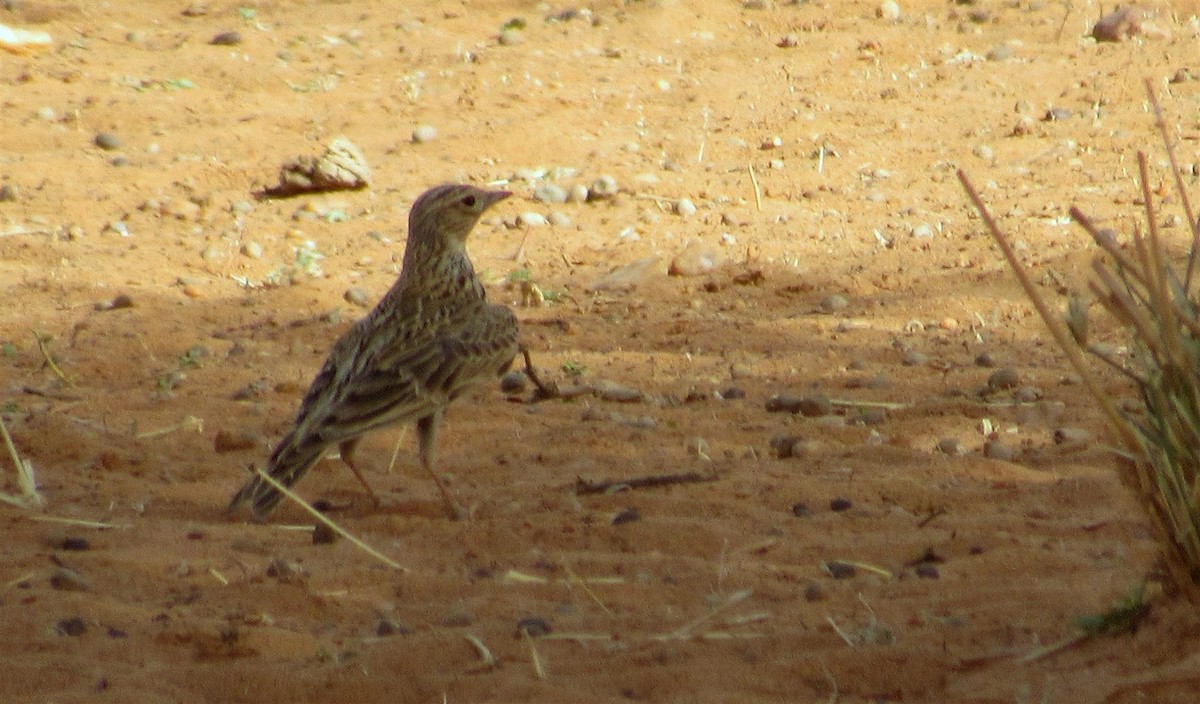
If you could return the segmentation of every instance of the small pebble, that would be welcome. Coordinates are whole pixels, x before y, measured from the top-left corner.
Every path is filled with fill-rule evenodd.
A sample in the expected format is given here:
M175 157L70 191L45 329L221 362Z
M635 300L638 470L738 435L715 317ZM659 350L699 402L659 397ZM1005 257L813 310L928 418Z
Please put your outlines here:
M879 408L873 408L865 410L853 417L849 422L853 424L871 426L884 424L887 420L887 415L886 410Z
M979 353L975 358L974 362L976 366L987 368L992 368L996 366L997 362L991 353L985 351Z
M552 632L552 628L546 620L540 617L534 616L521 618L517 623L516 630L518 637L527 634L531 637L535 638L547 635Z
M381 619L376 629L376 635L382 637L397 635L407 635L412 633L412 629L404 624L389 618Z
M523 42L523 34L519 29L511 28L506 28L500 32L498 39L500 45L505 46L514 46Z
M61 544L61 548L66 551L86 551L91 548L89 539L83 537L69 536L64 538Z
M94 140L94 144L102 149L111 151L121 147L121 140L115 134L107 132L102 132L95 135Z
M832 312L841 311L847 308L849 303L848 299L844 296L837 294L831 294L822 299L820 306L824 312Z
M804 597L807 602L815 602L827 600L828 595L820 585L816 583L809 583L804 590Z
M427 124L422 124L415 127L412 132L411 139L413 143L419 144L431 142L438 136L438 131L434 126Z
M642 393L637 389L605 380L601 380L593 383L593 390L596 396L602 400L618 402L633 402L640 401L643 397Z
M1011 461L1015 458L1016 454L1015 450L1010 446L998 440L989 440L984 444L983 451L984 456L990 459L994 459L1004 461Z
M1003 61L1011 58L1014 54L1014 48L1008 44L1004 44L995 47L988 51L986 58L990 61Z
M716 266L719 260L719 256L715 250L701 242L693 242L671 260L668 269L668 275L682 277L690 277L703 275L712 271Z
M547 203L566 203L568 195L567 190L557 184L543 183L534 190L533 196L535 200Z
M75 637L83 635L87 629L86 622L80 617L73 617L58 621L55 625L55 629L58 634L62 635Z
M47 122L54 121L57 117L57 115L53 108L46 106L42 106L36 112L36 116L40 119Z
M568 190L567 202L578 203L586 202L589 198L588 188L581 184L575 184Z
M838 580L852 578L857 574L857 568L853 565L848 563L837 561L828 561L823 565L828 574L833 578Z
M550 213L547 219L550 224L555 227L568 227L573 223L570 217L564 213L556 211Z
M899 20L901 13L899 4L893 0L885 0L876 8L876 14L878 18L888 22L895 22Z
M1034 386L1023 386L1015 391L1013 395L1014 400L1020 403L1032 403L1041 400L1044 395L1041 388Z
M839 497L830 500L830 510L837 512L842 512L850 509L853 505L851 500Z
M637 521L641 518L639 511L635 508L628 508L615 515L611 522L614 526Z
M1091 434L1086 430L1078 428L1068 427L1060 427L1055 430L1053 436L1055 444L1061 445L1066 444L1082 444L1091 441Z
M366 290L360 287L352 287L346 290L343 297L347 302L360 307L368 307L370 304L370 296Z
M1017 387L1020 383L1020 378L1018 373L1012 368L1002 368L992 373L987 380L987 389L994 391L1011 389Z
M922 579L937 579L941 576L936 565L928 563L921 563L916 566L915 572L918 577Z
M731 387L719 392L720 398L723 400L738 400L746 398L746 391L739 387Z
M944 454L954 456L963 454L963 448L958 438L948 437L939 440L937 444L937 449Z
M912 349L908 350L906 350L902 358L902 364L905 366L923 366L929 363L929 357L923 353Z
M974 155L984 161L992 161L995 157L994 149L986 144L975 145L973 152Z
M257 441L255 437L251 432L244 430L233 432L222 429L217 432L213 440L214 451L218 453L226 453L254 449L257 445Z
M538 212L527 211L520 214L517 218L518 224L523 227L541 227L548 224L547 218Z
M60 566L56 568L49 578L50 585L53 589L63 591L87 591L90 585L87 579L80 573L72 569Z
M19 190L14 184L5 184L0 187L0 202L15 202L19 196Z
M679 200L675 205L675 213L682 217L686 218L695 214L697 210L696 207L691 200L685 198Z
M312 536L312 545L323 545L335 543L340 537L336 531L323 522L319 522L314 525Z
M807 503L801 502L797 502L791 506L791 512L794 517L799 517L801 518L811 516L811 511Z
M242 35L237 31L228 31L219 33L212 37L209 44L219 46L235 46L242 43Z
M254 241L246 241L242 246L240 251L245 256L252 259L260 259L264 253L262 245Z
M619 188L617 182L612 176L605 175L598 178L593 182L588 190L587 201L609 200L613 198L617 195Z
M518 370L510 370L501 377L500 384L501 390L506 393L518 393L524 391L527 385L528 379L524 371Z

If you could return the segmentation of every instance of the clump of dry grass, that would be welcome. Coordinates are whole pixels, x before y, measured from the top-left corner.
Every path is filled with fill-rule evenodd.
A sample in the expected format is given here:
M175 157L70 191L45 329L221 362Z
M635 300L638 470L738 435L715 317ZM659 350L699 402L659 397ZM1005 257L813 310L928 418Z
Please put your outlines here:
M1192 247L1185 263L1171 261L1161 236L1145 153L1137 153L1146 231L1135 225L1129 252L1075 207L1069 213L1104 252L1094 260L1090 291L1104 311L1130 335L1132 353L1128 364L1114 357L1106 347L1089 342L1086 306L1075 298L1069 303L1065 320L1048 307L966 175L959 170L958 177L1036 308L1107 419L1127 460L1123 478L1155 523L1172 583L1196 605L1200 607L1200 307L1196 283L1197 253L1200 248L1200 229L1188 197L1158 99L1147 81L1147 89L1172 169L1176 192L1192 234ZM1145 412L1134 414L1122 412L1116 400L1101 386L1085 353L1131 380L1140 395Z

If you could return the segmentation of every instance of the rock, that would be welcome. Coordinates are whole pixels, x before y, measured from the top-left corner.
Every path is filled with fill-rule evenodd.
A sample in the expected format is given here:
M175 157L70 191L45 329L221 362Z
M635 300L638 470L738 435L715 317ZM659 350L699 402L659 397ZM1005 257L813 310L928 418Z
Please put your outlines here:
M568 195L567 190L556 184L544 183L536 187L533 194L535 200L546 203L566 203Z
M0 187L0 202L15 202L19 197L19 189L14 184L5 184Z
M695 214L697 210L695 205L688 198L683 198L676 203L674 209L676 213L683 218L687 218Z
M831 294L822 299L821 304L821 309L825 312L834 312L841 311L847 308L849 303L848 299L844 296L837 294Z
M672 259L668 268L668 274L672 276L689 277L703 275L712 271L719 261L719 256L715 250L702 243L697 242L689 245Z
M362 189L369 186L372 179L371 171L361 150L346 137L339 136L330 141L324 153L316 158L307 156L297 157L281 166L279 184L266 190L266 194L275 197L284 197L309 192Z
M987 390L992 391L1005 390L1017 387L1020 383L1020 377L1016 370L1006 367L993 372L989 377L987 381Z
M605 175L598 178L593 182L588 190L587 199L589 201L609 200L615 197L619 190L618 184L612 176Z
M593 390L595 395L602 400L620 402L634 402L642 400L643 396L639 390L606 380L600 380L593 383Z
M852 508L853 504L851 500L839 497L830 500L830 510L834 512L843 512Z
M260 259L263 255L263 247L258 243L254 241L246 241L242 246L240 250L243 255L252 259Z
M1141 33L1142 23L1145 17L1144 10L1135 6L1123 6L1100 18L1092 28L1092 37L1098 42L1120 42Z
M520 214L517 218L518 224L523 227L541 227L548 224L547 218L539 213L531 211L527 211Z
M586 202L589 198L588 188L581 184L575 184L568 190L567 202L578 203Z
M209 44L219 46L235 46L241 44L243 40L239 31L226 31L217 34L210 39Z
M506 28L500 32L498 39L499 44L503 46L514 46L523 42L523 34L519 29L513 28Z
M591 292L631 290L641 282L660 259L658 256L649 256L629 263L592 282L585 289Z
M115 150L120 148L122 144L121 140L115 134L108 132L100 132L94 136L94 144L102 149L110 151Z
M989 440L984 444L983 451L983 455L988 458L1004 461L1012 461L1016 455L1016 451L1010 446L998 440Z
M510 393L518 393L524 391L527 385L528 378L524 371L518 370L510 370L501 377L500 384L501 392Z
M352 287L346 290L343 297L347 302L360 307L369 307L371 302L370 297L366 290L360 287Z
M416 144L422 144L430 142L437 138L438 134L438 130L433 125L425 124L421 124L414 128L411 135L411 141Z
M899 20L901 15L901 11L898 3L893 0L885 0L876 8L876 16L881 19L888 22L895 22Z
M1088 431L1080 428L1066 427L1056 428L1053 435L1054 442L1059 445L1070 444L1085 444L1091 441L1091 436Z
M257 445L257 440L251 432L244 430L233 432L222 429L216 433L213 443L214 451L218 453L226 453L254 449Z
M937 444L938 451L951 456L957 456L963 454L964 450L960 442L957 438L947 437L939 440Z

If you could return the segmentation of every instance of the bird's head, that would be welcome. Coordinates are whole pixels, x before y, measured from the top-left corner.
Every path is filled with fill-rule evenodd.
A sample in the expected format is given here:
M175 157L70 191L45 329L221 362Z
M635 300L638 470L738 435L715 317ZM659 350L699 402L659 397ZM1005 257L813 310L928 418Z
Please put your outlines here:
M509 191L491 191L464 184L449 184L434 187L423 194L413 203L409 218L409 234L410 242L415 239L425 245L461 247L472 229L482 215L489 207L511 195Z

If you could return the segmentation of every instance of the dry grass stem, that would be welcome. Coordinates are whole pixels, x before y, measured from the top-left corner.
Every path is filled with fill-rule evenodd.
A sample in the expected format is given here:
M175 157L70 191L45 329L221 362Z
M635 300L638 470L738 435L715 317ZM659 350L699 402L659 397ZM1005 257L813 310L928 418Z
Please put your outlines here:
M128 524L117 524L106 522L55 516L36 515L29 517L34 521L67 525L97 529L102 530L130 528Z
M756 210L761 213L762 209L762 202L761 191L753 165L749 163L748 168L749 176L752 183L756 206Z
M256 467L255 472L266 482L277 490L283 495L297 504L311 515L342 537L390 568L400 571L408 572L408 570L375 549L346 530L323 514L302 498L261 469Z
M18 485L21 492L20 496L0 492L0 499L20 508L27 508L33 506L45 506L45 500L38 490L31 462L21 457L2 417L0 417L0 435L3 439L4 445L15 468Z
M1146 86L1171 167L1176 193L1191 231L1191 246L1183 276L1171 263L1161 233L1148 159L1144 151L1137 154L1138 178L1146 230L1134 225L1130 247L1122 251L1112 234L1102 231L1077 207L1070 210L1071 217L1091 236L1106 257L1096 259L1088 288L1106 312L1133 341L1129 362L1122 362L1100 346L1089 343L1085 305L1067 306L1070 328L1048 307L966 175L959 170L959 179L1028 296L1119 440L1117 451L1123 458L1122 476L1149 516L1165 555L1171 582L1195 605L1200 606L1200 307L1191 295L1200 241L1200 224L1196 221L1161 108L1149 81ZM1116 400L1103 388L1085 360L1084 352L1121 373L1136 388L1146 412L1139 414L1120 413ZM1036 659L1075 643L1072 638L1032 653L1027 659Z
M199 433L203 432L204 421L202 419L189 415L181 422L167 427L149 431L142 432L135 435L136 439L151 439L182 431L193 431Z
M464 634L465 639L475 648L482 662L478 668L482 670L492 670L499 666L496 658L479 637L472 634Z
M685 624L672 632L652 637L653 640L682 640L691 637L697 628L712 619L725 610L749 598L753 593L753 589L744 589L730 595L720 604L708 612Z
M541 659L535 645L534 639L530 634L528 630L523 628L521 632L522 637L529 647L533 668L539 680L546 680L548 678Z
M47 342L49 338L40 334L35 330L31 330L36 340L39 349L42 354L47 365L58 378L69 386L75 386L53 359L48 349Z

